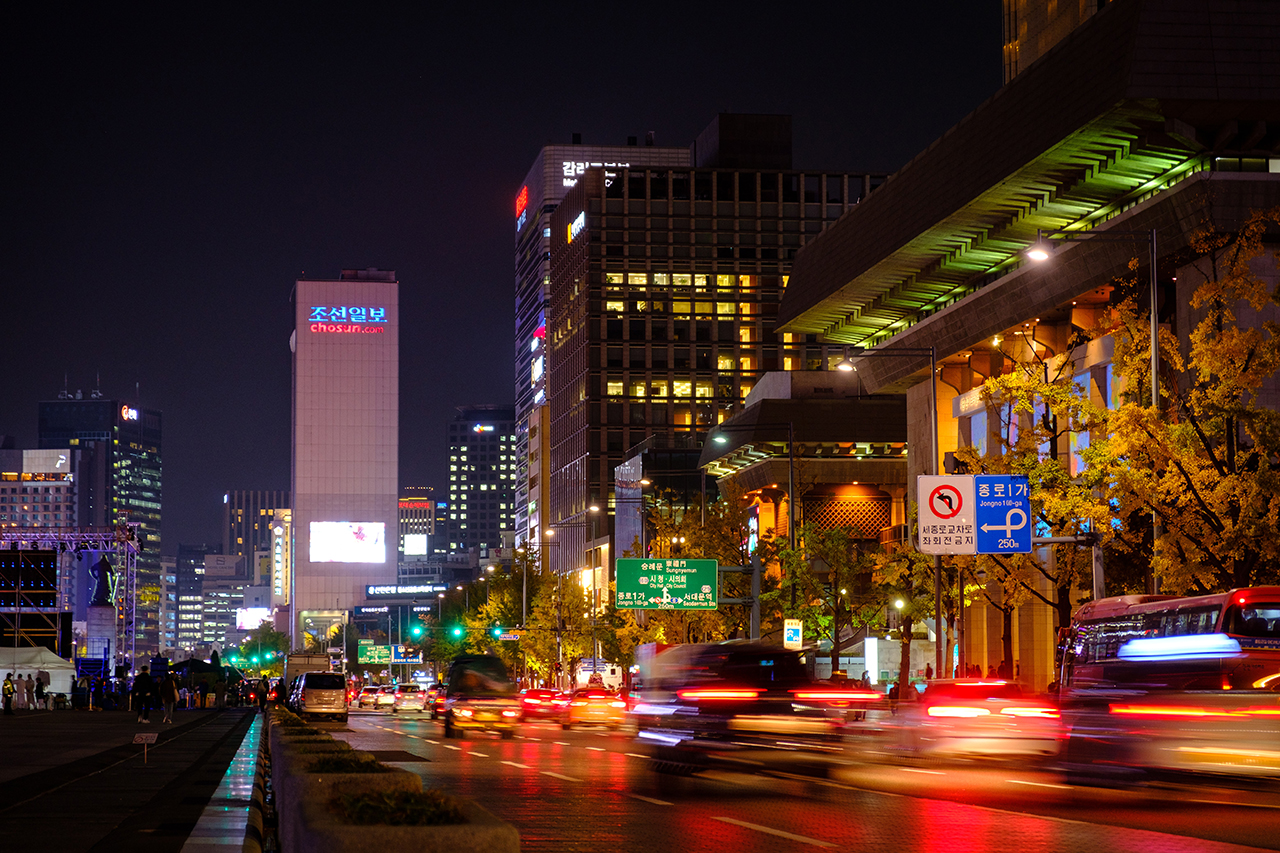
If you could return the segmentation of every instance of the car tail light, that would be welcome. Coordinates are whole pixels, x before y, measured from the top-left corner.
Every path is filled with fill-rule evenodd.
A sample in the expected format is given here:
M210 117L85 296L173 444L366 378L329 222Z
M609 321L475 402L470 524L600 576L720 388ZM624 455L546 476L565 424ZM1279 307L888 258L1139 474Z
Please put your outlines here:
M626 708L626 702L622 701L613 701L609 703L610 707L619 708Z
M828 701L874 701L881 698L881 694L871 691L849 691L812 689L810 690L795 690L791 691L797 699Z
M963 718L974 718L990 715L990 711L985 708L966 706L949 706L939 705L928 708L928 715L932 717Z
M1057 719L1061 716L1059 711L1055 708L1044 706L1018 706L1002 708L1000 714L1008 716L1047 719Z
M1111 713L1120 715L1159 718L1235 718L1255 716L1280 716L1280 707L1251 707L1234 710L1196 707L1190 706L1110 705Z
M563 706L569 704L569 701L566 699L562 699L558 698L553 700L553 704Z
M470 717L474 714L472 710L463 708L464 709L456 709L455 713L460 716L466 717Z
M747 700L756 698L764 691L749 689L687 689L676 692L679 698L686 700Z
M533 698L525 698L522 700L525 704L534 705L541 705L541 700Z
M502 710L502 716L507 717L513 717L518 716L518 711L512 710Z
M572 706L577 707L585 706L589 703L585 700L579 700L568 703Z

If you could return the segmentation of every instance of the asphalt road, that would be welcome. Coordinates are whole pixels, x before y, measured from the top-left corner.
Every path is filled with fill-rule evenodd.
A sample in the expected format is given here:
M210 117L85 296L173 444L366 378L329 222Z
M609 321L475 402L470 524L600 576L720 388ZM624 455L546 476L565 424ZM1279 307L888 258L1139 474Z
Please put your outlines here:
M352 710L348 729L334 734L423 776L425 785L473 799L519 828L523 851L793 851L809 849L1036 853L1040 851L1132 851L1136 853L1217 853L1255 849L1280 850L1280 795L1250 789L1170 786L1121 791L1066 786L1053 774L1017 766L934 765L900 766L866 758L864 749L850 745L847 764L826 781L768 778L726 772L682 781L654 775L630 734L590 730L565 731L543 722L524 725L513 741L471 732L464 741L444 740L441 725L424 717Z

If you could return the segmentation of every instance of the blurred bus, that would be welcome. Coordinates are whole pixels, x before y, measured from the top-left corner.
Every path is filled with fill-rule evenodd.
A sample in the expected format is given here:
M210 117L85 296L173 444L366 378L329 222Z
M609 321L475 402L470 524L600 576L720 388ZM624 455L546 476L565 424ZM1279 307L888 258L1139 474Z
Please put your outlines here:
M1060 706L1067 739L1061 763L1070 780L1082 783L1126 784L1153 778L1220 776L1280 778L1280 587L1256 587L1197 597L1127 596L1100 600L1082 606L1063 635L1059 650Z

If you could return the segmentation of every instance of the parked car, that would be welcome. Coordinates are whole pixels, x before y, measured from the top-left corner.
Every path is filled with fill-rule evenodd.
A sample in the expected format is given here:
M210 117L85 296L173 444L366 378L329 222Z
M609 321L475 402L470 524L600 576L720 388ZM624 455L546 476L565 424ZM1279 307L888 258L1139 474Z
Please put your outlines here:
M520 715L520 704L516 696L516 688L500 658L490 655L462 655L453 661L448 676L443 710L445 738L463 738L467 729L497 732L504 739L513 737Z
M421 713L426 710L425 703L426 691L417 684L410 683L397 686L394 693L392 713L412 710Z
M296 713L302 717L336 717L342 722L346 722L348 715L348 708L345 679L341 673L312 671L300 675L296 697Z

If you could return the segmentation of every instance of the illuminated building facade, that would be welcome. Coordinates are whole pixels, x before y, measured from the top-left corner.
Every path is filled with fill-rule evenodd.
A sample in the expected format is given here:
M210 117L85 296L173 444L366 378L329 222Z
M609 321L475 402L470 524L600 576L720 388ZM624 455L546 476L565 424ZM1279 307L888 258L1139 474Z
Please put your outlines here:
M299 280L295 290L295 329L290 343L293 354L292 436L293 549L291 607L294 644L301 646L303 632L363 602L365 586L396 581L396 536L398 528L399 332L398 285L393 271L345 269L337 280Z
M515 484L517 475L514 409L510 406L479 405L457 407L458 414L448 425L449 459L449 490L448 517L445 524L445 536L450 555L467 555L474 551L478 559L487 559L490 550L502 548L504 534L512 529L515 512Z
M405 487L398 501L399 519L399 552L402 558L413 559L423 559L432 553L436 545L436 531L437 503L433 487Z
M740 409L747 394L766 370L816 369L843 355L804 335L779 335L773 325L795 252L865 198L882 179L881 175L792 170L789 116L720 115L692 145L694 168L588 169L551 216L551 296L547 340L550 362L549 394L550 490L544 527L561 527L548 559L561 570L579 567L587 554L600 565L609 542L610 519L589 514L590 505L613 512L613 473L631 448L656 435L672 447L700 445L708 429Z
M549 472L545 438L537 435L548 403L545 334L550 284L550 216L564 196L589 169L602 168L612 170L633 165L663 168L688 168L691 155L689 147L663 147L654 145L651 134L641 146L636 137L629 137L627 145L586 145L576 133L572 144L547 145L538 154L515 197L515 372L516 462L514 530L518 541L537 540Z
M936 421L940 458L908 454L908 499L914 499L916 475L949 468L951 453L962 447L995 450L1018 420L982 393L985 380L1033 365L1068 365L1096 405L1113 406L1125 392L1111 365L1116 338L1090 334L1132 292L1144 314L1154 289L1157 320L1186 346L1199 315L1190 302L1201 277L1193 263L1197 234L1208 225L1223 235L1237 231L1252 212L1280 205L1280 99L1273 81L1280 79L1280 54L1267 41L1280 25L1280 10L1268 3L1223 6L1210 0L1130 0L1108 4L1054 36L1056 47L1010 76L1008 84L906 165L879 191L801 252L777 317L783 330L892 355L895 348L935 349L940 369L933 378L928 354L853 359L868 393L907 392L908 448L926 448ZM1055 608L1034 598L1016 607L1009 628L1022 680L1038 690L1055 678ZM962 660L985 667L1001 663L1004 614L978 598L968 613ZM1026 253L1042 232L1074 232L1048 263L1033 263ZM1073 432L1054 449L1073 474L1080 474L1080 448L1091 435ZM1049 601L1077 592L1037 578L1037 594ZM1036 557L1052 572L1056 556L1046 547ZM1271 261L1258 273L1276 279ZM1280 401L1265 387L1259 400Z
M281 490L228 491L224 497L222 554L253 557L256 552L269 550L271 546L271 525L275 510L291 507L289 492Z
M83 451L78 472L75 512L78 526L113 526L121 517L139 525L140 544L137 565L136 651L140 658L160 653L160 568L162 484L162 417L159 411L95 395L86 399L65 393L58 399L38 404L38 442L41 449Z

